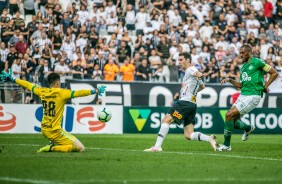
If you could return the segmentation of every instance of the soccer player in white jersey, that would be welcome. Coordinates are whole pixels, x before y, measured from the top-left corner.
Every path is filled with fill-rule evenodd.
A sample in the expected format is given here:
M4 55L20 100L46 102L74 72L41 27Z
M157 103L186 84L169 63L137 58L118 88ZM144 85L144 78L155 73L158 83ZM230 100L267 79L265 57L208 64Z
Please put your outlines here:
M143 150L149 152L157 152L162 151L162 145L165 138L168 133L170 124L174 122L179 125L184 121L184 134L187 140L204 141L209 142L214 150L216 150L218 146L215 135L208 136L200 132L194 132L194 128L196 111L197 107L196 102L196 97L197 93L205 88L205 87L201 79L202 75L191 63L191 55L187 52L183 52L179 54L179 66L185 71L185 75L183 79L182 86L180 92L180 96L179 100L171 109L162 120L162 124L158 134L157 140L154 146L148 149Z

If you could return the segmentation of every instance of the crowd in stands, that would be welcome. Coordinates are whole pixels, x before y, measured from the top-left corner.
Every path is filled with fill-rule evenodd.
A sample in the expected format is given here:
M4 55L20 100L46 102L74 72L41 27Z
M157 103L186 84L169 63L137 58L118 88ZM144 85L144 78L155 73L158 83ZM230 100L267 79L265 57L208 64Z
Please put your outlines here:
M58 72L62 77L62 86L66 78L95 80L126 81L179 82L185 73L178 66L178 56L180 52L190 52L192 56L192 62L204 76L203 78L206 83L218 83L222 78L229 77L235 79L239 79L239 70L242 63L239 54L239 48L244 44L250 44L253 48L253 53L281 72L282 68L282 0L23 0L0 0L0 23L1 29L0 62L5 62L5 69L18 77L47 87L46 76L52 71Z

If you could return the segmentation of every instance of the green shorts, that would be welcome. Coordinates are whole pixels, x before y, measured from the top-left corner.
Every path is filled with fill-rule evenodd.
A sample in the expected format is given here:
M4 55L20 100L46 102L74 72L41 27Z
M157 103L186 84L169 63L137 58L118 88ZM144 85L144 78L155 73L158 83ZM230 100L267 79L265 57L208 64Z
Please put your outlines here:
M187 125L191 124L195 125L195 120L197 105L194 103L187 101L178 101L171 109L169 112L169 113L172 117L175 120L173 121L179 125L183 122L182 121L184 122L184 127Z

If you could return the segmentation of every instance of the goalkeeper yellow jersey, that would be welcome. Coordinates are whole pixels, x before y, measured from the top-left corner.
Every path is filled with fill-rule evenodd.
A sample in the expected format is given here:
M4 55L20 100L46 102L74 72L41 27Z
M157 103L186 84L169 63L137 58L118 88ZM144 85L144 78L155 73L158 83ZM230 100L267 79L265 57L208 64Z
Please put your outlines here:
M56 130L61 128L61 123L64 111L64 107L67 101L71 98L86 96L91 95L91 90L78 90L74 91L66 89L60 88L47 88L36 86L35 85L28 82L20 79L16 79L16 83L21 86L28 89L29 90L40 97L42 102L43 108L43 114L42 123L41 127L44 129Z

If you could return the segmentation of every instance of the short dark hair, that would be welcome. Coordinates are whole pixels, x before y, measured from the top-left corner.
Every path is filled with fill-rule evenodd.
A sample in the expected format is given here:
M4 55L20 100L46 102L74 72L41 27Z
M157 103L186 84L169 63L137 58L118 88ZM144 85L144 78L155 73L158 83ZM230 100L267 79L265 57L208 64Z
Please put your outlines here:
M252 48L249 44L245 44L242 46L240 47L243 48L248 51L252 52Z
M49 85L52 85L59 80L60 80L60 75L57 73L53 72L49 74L47 78Z
M182 52L179 54L179 58L180 56L184 56L185 59L189 59L191 63L191 54L187 52Z

